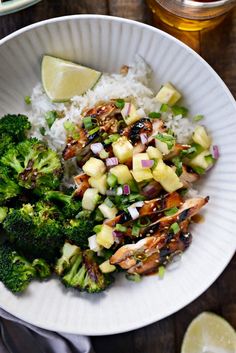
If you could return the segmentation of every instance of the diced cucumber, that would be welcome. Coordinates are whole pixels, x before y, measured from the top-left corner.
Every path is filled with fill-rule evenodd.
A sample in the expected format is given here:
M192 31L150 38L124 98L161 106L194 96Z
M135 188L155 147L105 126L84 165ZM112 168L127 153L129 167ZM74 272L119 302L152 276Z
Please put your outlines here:
M116 141L112 143L113 152L114 154L118 159L120 163L123 163L132 158L133 152L133 147L132 145L124 135L123 137L121 137Z
M113 232L113 228L105 224L103 224L101 230L97 235L96 239L98 244L108 249L112 246L114 242L114 238L112 232Z
M157 148L150 146L146 149L148 150L146 151L150 159L162 159L163 157L163 156L160 150Z
M92 157L83 165L83 167L82 168L84 172L85 173L90 176L96 178L100 177L101 176L105 173L106 169L106 167L103 161L99 159Z
M117 182L117 178L114 174L110 173L109 173L107 177L107 184L112 188L116 186Z
M110 172L116 176L117 178L118 183L122 185L127 184L133 179L128 167L126 165L120 164L110 169Z
M203 126L199 125L198 124L195 129L192 137L193 141L200 145L205 149L209 149L209 148L211 145L212 141L208 134L207 134L206 130Z
M156 100L161 103L163 104L167 104L170 106L174 105L181 97L181 95L179 91L170 83L168 82L160 89L156 96Z
M169 166L164 163L163 160L158 160L158 162L156 166L153 171L153 176L155 180L159 182L166 191L171 193L178 189L182 187L184 185L180 182L179 178L173 169Z
M93 188L90 188L86 190L83 196L82 203L82 207L87 210L93 211L95 209L96 205L99 200L99 197L98 190Z
M101 272L106 273L110 273L115 271L116 269L116 267L115 266L110 264L109 259L107 260L101 264L100 263L99 267L101 271Z
M99 209L105 218L110 219L116 218L115 217L118 211L116 207L110 207L104 203L103 203L97 207L99 208Z
M107 178L106 173L98 178L92 177L90 177L88 181L92 188L94 188L98 190L100 194L105 195L108 187L107 182Z

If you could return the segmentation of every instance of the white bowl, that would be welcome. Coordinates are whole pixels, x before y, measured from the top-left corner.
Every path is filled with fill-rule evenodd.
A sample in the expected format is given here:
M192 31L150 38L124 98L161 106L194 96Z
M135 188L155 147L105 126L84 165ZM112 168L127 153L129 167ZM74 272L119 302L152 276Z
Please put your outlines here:
M9 0L1 3L0 1L0 16L3 15L4 15L19 11L23 9L33 5L40 1L41 0Z
M43 283L33 283L23 296L14 296L0 284L0 306L7 311L28 322L50 330L91 335L113 334L138 328L161 319L177 311L195 299L213 283L227 265L235 251L236 206L236 104L225 84L202 58L184 44L161 31L146 25L128 20L103 16L78 15L48 20L29 26L14 33L0 41L0 113L15 112L25 112L24 96L29 94L34 86L40 79L40 62L44 53L72 60L103 71L118 71L122 64L129 64L137 53L144 57L153 69L153 86L157 89L164 82L171 81L183 92L186 103L190 107L193 114L205 114L204 122L209 129L214 141L220 147L220 158L216 165L200 185L201 194L210 195L210 201L204 212L205 222L193 226L193 243L184 255L180 268L168 273L162 281L156 276L150 276L138 284L127 281L122 275L112 288L99 295L86 295L64 289L58 280L53 280Z

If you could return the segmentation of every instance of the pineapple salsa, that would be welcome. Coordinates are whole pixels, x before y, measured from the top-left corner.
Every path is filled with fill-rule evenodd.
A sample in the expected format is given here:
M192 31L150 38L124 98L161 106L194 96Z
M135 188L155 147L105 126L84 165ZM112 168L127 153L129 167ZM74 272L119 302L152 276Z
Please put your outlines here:
M25 98L27 115L6 115L0 121L0 130L2 147L0 153L0 221L4 234L0 243L0 281L14 293L24 291L33 279L48 279L53 272L65 286L92 293L103 291L113 282L115 272L124 272L128 279L138 282L144 275L157 274L162 278L166 269L191 245L192 237L190 232L191 220L208 201L209 197L200 197L192 185L211 169L219 155L218 146L212 146L212 140L205 127L201 125L202 115L190 117L189 110L181 105L181 93L169 82L163 85L158 92L153 92L149 86L150 69L142 58L138 58L130 67L124 66L119 74L103 74L95 70L46 55L42 62L42 83L35 87L31 96Z

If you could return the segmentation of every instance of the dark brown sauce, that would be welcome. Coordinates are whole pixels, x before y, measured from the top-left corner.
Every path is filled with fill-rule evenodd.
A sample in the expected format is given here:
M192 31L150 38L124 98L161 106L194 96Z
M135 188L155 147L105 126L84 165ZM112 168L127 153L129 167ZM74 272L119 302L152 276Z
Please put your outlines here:
M201 215L201 214L197 214L195 215L191 218L194 223L203 223L205 220L204 216Z

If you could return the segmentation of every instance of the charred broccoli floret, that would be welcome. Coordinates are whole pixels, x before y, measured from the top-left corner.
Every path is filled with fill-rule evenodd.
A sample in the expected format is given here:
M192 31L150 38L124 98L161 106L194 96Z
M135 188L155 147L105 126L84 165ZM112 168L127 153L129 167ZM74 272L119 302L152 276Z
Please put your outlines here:
M17 183L10 178L8 169L6 167L0 166L0 202L1 204L4 203L8 200L19 195L20 194L22 189L20 187Z
M62 173L62 166L59 158L56 152L47 147L44 143L35 138L31 138L20 143L15 147L9 149L1 159L1 163L11 169L12 172L18 181L19 185L27 189L36 189L42 193L48 190L54 190L59 186Z
M3 223L3 227L7 233L7 235L10 240L16 247L16 249L21 251L28 259L42 258L50 262L53 262L57 255L63 243L64 239L61 223L56 219L51 218L51 214L46 217L46 215L42 216L37 210L37 206L32 206L31 204L27 204L20 209L11 209L8 214Z
M20 115L13 115L9 114L4 116L0 119L0 132L1 140L3 140L3 144L5 139L8 139L9 142L15 142L17 143L23 141L26 137L27 132L31 129L31 124L28 119L27 116L19 114Z
M59 191L48 191L45 195L45 199L52 202L59 207L62 211L66 218L72 218L76 216L81 210L82 208L81 201L74 198L73 199L73 195L68 195L63 193Z
M31 263L27 261L24 257L20 256L12 247L10 244L5 243L0 245L0 281L10 290L14 293L21 292L25 290L32 279L36 277L36 270Z
M62 250L62 257L58 261L55 270L61 277L62 281L67 287L71 287L76 288L81 291L85 291L91 293L101 292L107 288L112 281L112 277L108 274L104 274L100 271L95 253L93 251L89 250L82 251L80 248L67 242L66 242Z
M78 246L82 249L84 249L88 248L88 238L95 233L93 232L94 224L93 219L91 216L91 212L87 211L82 211L77 215L76 219L72 219L66 224L64 228L64 232L66 239L70 241Z

